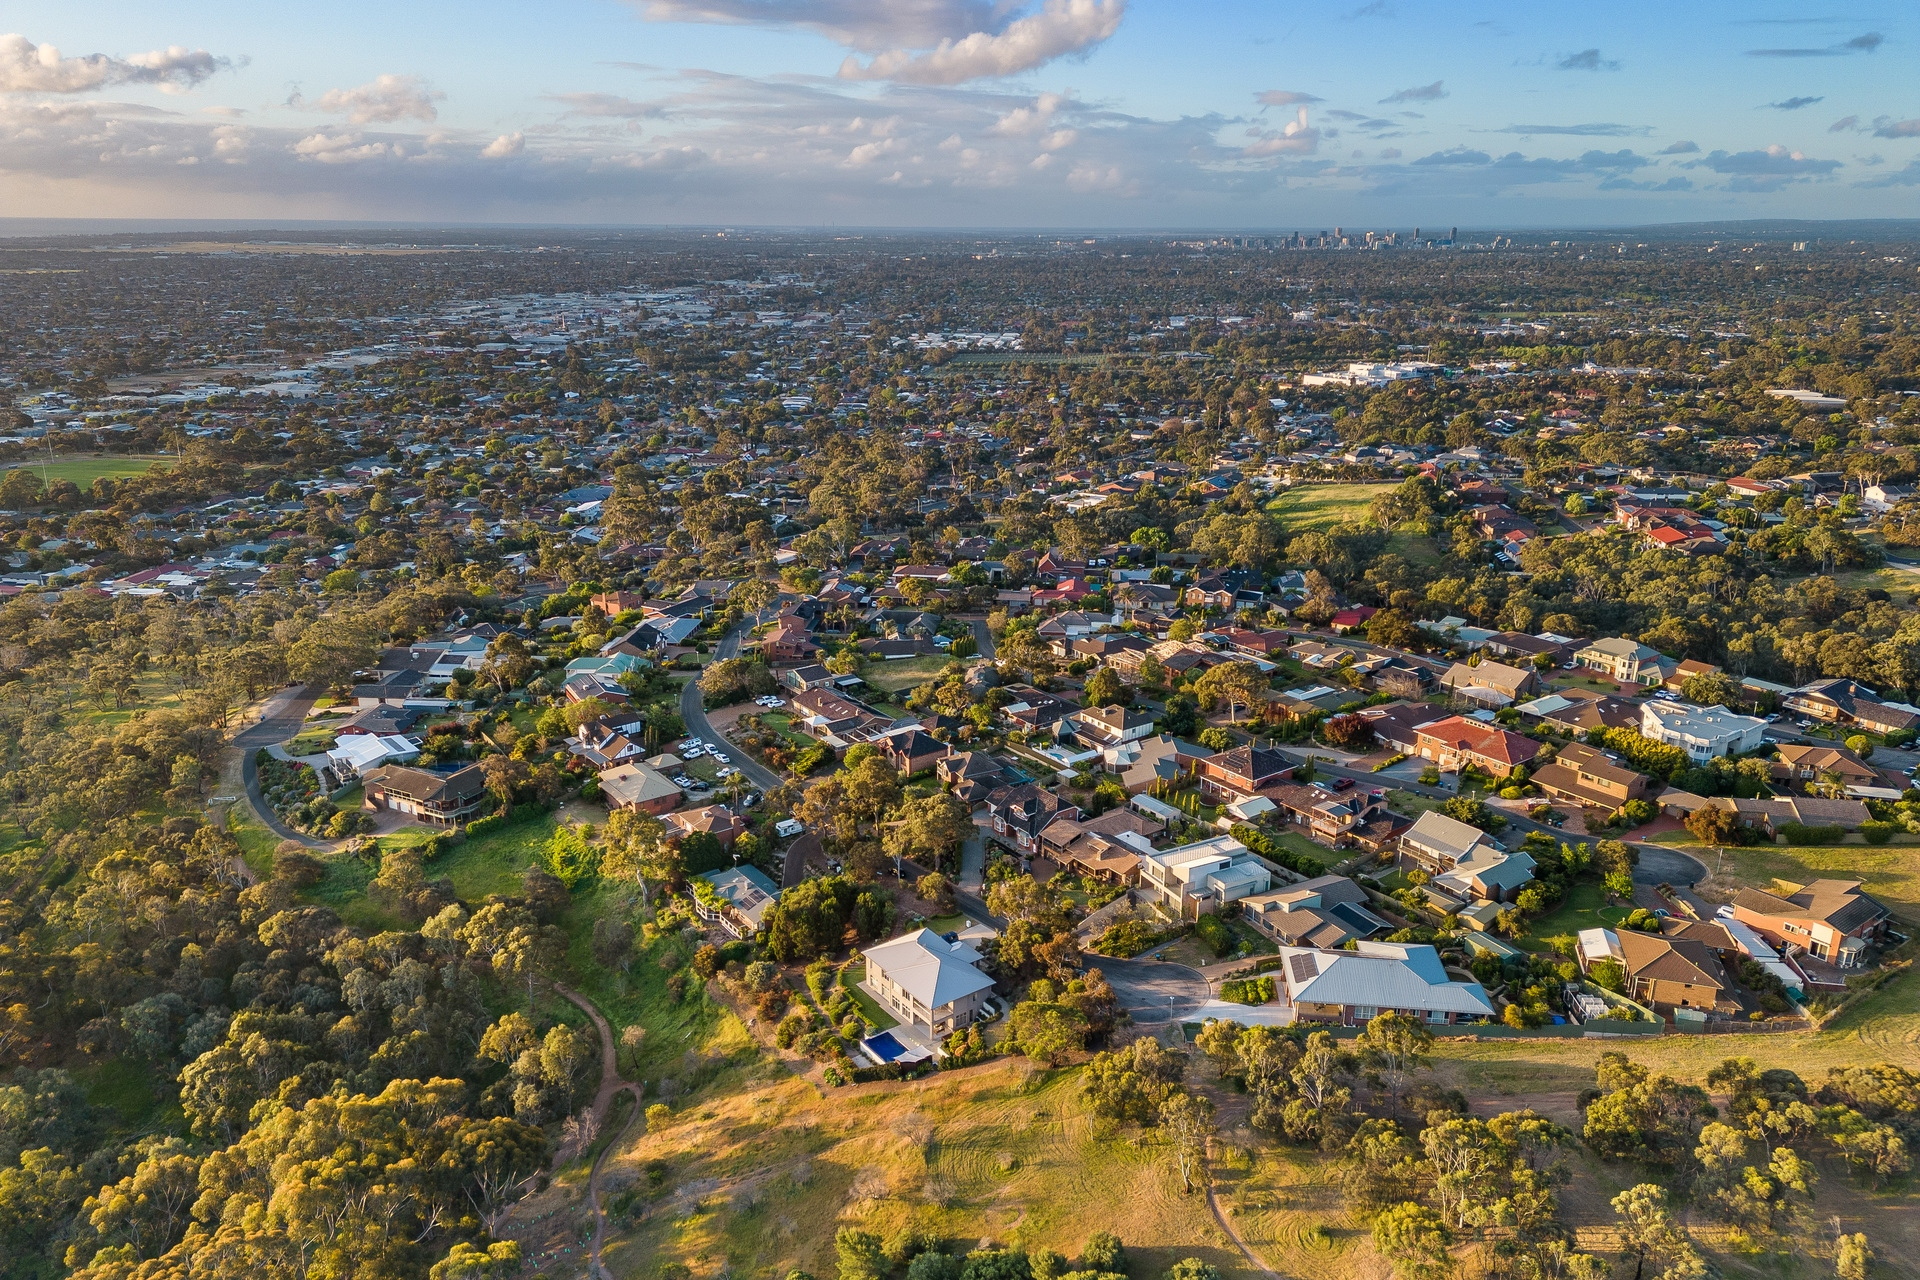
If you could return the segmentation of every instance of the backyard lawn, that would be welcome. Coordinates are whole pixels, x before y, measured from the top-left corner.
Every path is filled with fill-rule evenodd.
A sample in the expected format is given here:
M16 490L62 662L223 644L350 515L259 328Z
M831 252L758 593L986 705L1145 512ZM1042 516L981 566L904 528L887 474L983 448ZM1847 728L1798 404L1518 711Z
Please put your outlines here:
M894 693L912 689L938 675L953 660L944 654L932 654L906 659L868 664L862 674L864 679L875 688L888 693Z
M898 1021L890 1015L857 985L864 977L865 966L863 961L849 965L840 972L838 981L847 990L864 1019L878 1030L888 1030L898 1025Z
M1547 939L1563 935L1577 935L1581 930L1591 928L1613 928L1628 915L1631 908L1608 904L1602 887L1590 881L1582 881L1575 884L1560 905L1551 912L1533 921L1528 934L1519 940L1519 945L1534 951L1550 951Z

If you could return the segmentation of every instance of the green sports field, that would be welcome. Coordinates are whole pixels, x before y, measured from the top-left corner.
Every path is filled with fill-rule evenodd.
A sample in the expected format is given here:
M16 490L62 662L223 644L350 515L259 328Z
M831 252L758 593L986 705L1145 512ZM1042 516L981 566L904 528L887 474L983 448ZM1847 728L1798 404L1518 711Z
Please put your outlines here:
M96 456L70 457L58 457L45 463L38 460L11 464L5 470L26 469L46 481L65 479L82 488L90 487L95 479L103 477L116 478L144 474L155 466L168 460L153 456Z

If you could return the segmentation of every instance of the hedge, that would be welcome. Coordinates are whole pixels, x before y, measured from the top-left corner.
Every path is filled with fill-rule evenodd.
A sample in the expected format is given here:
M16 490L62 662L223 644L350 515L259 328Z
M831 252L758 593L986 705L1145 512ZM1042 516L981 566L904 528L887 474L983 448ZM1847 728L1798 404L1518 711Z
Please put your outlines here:
M1819 846L1839 844L1845 833L1845 828L1837 825L1815 826L1797 823L1788 823L1777 826L1774 830L1792 846Z
M497 814L490 814L469 821L466 825L466 832L469 837L475 837L504 824L501 816Z

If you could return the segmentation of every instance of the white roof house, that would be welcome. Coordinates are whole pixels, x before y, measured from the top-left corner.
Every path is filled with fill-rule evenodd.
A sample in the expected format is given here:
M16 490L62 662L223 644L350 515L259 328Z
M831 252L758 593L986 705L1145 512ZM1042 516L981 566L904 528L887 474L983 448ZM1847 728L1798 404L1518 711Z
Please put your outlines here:
M1685 703L1655 701L1642 705L1642 733L1649 738L1681 748L1695 761L1704 761L1719 756L1756 750L1764 744L1765 720L1736 714L1718 706L1703 707Z
M861 985L895 1017L938 1035L964 1025L994 982L978 967L983 957L968 941L949 941L924 927L865 950L866 976Z
M337 772L344 777L353 777L368 769L391 763L409 763L420 755L421 747L414 739L401 735L356 734L339 737L334 748L327 753Z
M1301 1020L1332 1019L1347 1025L1361 1025L1383 1011L1406 1012L1430 1023L1444 1024L1494 1016L1493 1003L1479 982L1455 979L1447 974L1436 947L1426 944L1361 941L1354 943L1355 950L1326 951L1291 947L1281 947L1282 972L1291 1002Z

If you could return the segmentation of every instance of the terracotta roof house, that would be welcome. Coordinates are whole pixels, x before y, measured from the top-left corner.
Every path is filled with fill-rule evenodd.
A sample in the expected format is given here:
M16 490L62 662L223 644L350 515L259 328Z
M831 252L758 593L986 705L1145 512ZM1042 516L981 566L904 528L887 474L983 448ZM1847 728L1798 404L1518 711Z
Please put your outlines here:
M1706 944L1683 938L1672 938L1625 929L1617 931L1622 966L1626 972L1628 996L1664 1014L1682 1008L1737 1013L1740 1004L1720 960Z
M1780 884L1778 892L1742 888L1733 901L1733 918L1759 932L1765 939L1784 949L1808 954L1841 968L1858 967L1868 946L1884 937L1891 916L1887 908L1860 890L1860 881L1823 879L1803 885Z
M805 662L817 653L817 645L812 641L806 621L797 614L788 613L780 616L769 631L759 639L759 647L769 663L791 665Z
M1418 729L1447 718L1434 707L1416 702L1397 702L1364 708L1357 713L1372 725L1376 737L1381 743L1407 755L1419 755Z
M1583 744L1571 744L1561 749L1557 759L1534 772L1530 781L1548 795L1577 804L1597 808L1609 817L1630 800L1646 798L1649 779L1616 761L1597 749Z
M1541 750L1541 744L1523 736L1471 718L1454 716L1415 729L1416 754L1435 763L1441 769L1453 770L1470 766L1481 770L1496 778L1502 778L1531 763Z
M480 812L485 794L485 778L478 764L470 764L446 774L401 765L375 768L363 775L365 806L371 809L385 809L407 813L425 822L452 825L467 820Z
M676 841L690 835L701 833L712 834L728 847L747 829L745 822L724 805L710 805L666 815L664 821L669 839Z

